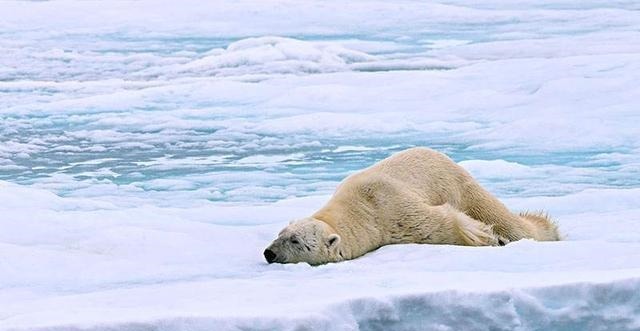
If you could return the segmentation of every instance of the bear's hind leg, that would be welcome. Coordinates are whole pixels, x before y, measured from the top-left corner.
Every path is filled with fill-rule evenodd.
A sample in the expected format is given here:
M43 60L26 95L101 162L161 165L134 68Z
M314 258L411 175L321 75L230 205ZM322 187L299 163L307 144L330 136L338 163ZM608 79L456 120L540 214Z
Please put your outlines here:
M433 206L425 204L419 207L408 208L404 211L411 210L411 212L404 215L401 220L398 229L400 233L405 234L403 239L395 242L407 242L431 244L447 244L471 246L495 246L507 244L508 240L501 238L494 233L492 226L476 220L472 218L448 204ZM407 234L407 229L411 229L411 240ZM397 237L395 239L401 239Z
M470 246L493 246L504 245L507 243L506 239L500 238L495 234L491 226L472 218L448 205L444 205L449 209L449 213L453 216L453 229L461 240L463 245Z

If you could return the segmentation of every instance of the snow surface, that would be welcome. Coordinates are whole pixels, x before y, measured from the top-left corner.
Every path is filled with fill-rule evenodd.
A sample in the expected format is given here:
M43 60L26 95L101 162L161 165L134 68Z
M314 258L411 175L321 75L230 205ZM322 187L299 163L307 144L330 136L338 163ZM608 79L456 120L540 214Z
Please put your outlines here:
M640 330L640 138L640 6L637 1L388 1L259 1L173 2L143 0L134 2L2 2L0 11L0 330L475 330ZM322 266L265 264L261 252L284 225L319 208L342 178L404 148L425 145L446 152L514 210L546 210L557 220L566 240L547 244L521 240L503 247L471 247L412 245L387 246L356 260Z

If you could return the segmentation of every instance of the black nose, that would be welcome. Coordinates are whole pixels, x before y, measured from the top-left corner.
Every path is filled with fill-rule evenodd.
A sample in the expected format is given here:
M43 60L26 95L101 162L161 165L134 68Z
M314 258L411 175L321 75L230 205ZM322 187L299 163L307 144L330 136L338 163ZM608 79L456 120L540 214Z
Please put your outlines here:
M264 252L265 259L266 259L268 263L273 263L277 256L274 252L269 249L266 249Z

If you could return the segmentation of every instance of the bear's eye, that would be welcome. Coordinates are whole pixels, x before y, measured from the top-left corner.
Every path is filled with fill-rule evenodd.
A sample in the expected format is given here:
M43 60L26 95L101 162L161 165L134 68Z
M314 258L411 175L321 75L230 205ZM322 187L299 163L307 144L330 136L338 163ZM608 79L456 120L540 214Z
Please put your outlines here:
M292 238L291 241L291 243L295 244L299 244L299 242L296 238Z

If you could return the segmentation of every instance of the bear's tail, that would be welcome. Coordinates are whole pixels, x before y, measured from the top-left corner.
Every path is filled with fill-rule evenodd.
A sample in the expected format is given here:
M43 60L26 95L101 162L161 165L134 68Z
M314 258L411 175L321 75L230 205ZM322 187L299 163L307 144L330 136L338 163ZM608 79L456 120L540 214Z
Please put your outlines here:
M549 217L548 213L541 211L533 212L529 211L525 211L518 214L525 221L531 224L535 230L534 237L533 239L540 241L558 241L562 239L560 234L558 230L557 223Z

